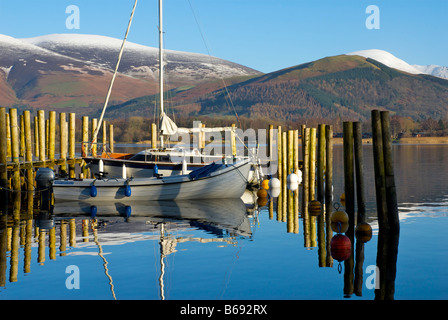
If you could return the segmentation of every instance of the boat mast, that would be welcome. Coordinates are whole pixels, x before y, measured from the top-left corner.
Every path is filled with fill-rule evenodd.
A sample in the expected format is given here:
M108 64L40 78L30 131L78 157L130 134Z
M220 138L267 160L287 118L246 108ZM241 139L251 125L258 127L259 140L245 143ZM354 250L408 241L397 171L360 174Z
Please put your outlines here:
M159 79L160 101L160 113L161 121L164 114L164 79L163 74L164 76L163 50L163 10L162 3L163 5L163 0L159 0L159 65L160 63L159 72ZM164 147L163 136L164 135L160 134L160 147L162 148Z

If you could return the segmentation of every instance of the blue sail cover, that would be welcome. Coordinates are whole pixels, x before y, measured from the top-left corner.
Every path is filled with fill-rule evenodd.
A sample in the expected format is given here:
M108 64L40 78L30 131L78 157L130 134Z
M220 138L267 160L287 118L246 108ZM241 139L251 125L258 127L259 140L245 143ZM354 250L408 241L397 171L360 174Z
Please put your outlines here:
M206 177L212 173L226 166L227 165L222 164L218 164L214 162L212 164L208 165L190 172L189 175L190 179L195 180L201 178Z

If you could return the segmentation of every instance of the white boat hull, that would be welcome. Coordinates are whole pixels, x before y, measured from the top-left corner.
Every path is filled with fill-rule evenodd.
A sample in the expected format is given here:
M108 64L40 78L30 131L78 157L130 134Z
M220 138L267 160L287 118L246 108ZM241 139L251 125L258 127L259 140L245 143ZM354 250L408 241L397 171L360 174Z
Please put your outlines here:
M247 160L240 163L226 166L214 172L207 176L196 179L192 179L189 175L171 176L158 178L154 177L148 178L136 178L130 179L116 178L99 180L95 179L84 179L79 181L73 180L55 180L52 185L53 192L55 201L80 201L89 199L91 201L118 200L168 200L199 199L240 198L246 189L251 163ZM93 184L96 189L96 196L91 196L91 191ZM128 197L126 194L128 190Z

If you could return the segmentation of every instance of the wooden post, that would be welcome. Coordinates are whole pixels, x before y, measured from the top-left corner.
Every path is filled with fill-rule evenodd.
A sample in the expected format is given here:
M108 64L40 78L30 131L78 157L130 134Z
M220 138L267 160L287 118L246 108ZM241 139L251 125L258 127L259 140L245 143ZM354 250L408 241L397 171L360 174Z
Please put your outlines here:
M11 158L12 154L11 147L11 131L10 120L10 116L8 112L6 115L6 128L7 146L7 157L10 158Z
M46 154L45 149L46 149L45 138L45 111L43 110L38 110L38 126L39 146L39 160L45 162L46 158Z
M360 122L356 122L353 124L354 136L354 150L355 162L356 184L357 212L357 223L364 222L365 218L366 207L365 200L363 169L364 164L363 163L362 128Z
M152 123L151 128L151 147L152 149L156 149L157 147L157 125L154 123Z
M325 124L319 124L318 127L318 146L317 157L318 161L317 168L317 199L322 205L322 209L325 201L324 192L324 186L325 152L325 134L326 128Z
M309 155L310 147L309 149L310 139L310 128L304 128L303 143L303 177L302 184L303 182L302 195L302 216L304 227L304 243L305 247L310 247L310 219L308 211L309 193L309 170L310 172L309 163L310 159Z
M39 159L40 157L39 153L40 149L39 144L40 139L39 138L39 125L38 116L34 116L34 149L36 158Z
M392 153L392 141L390 129L390 119L388 111L381 111L382 138L383 140L384 168L386 193L387 211L389 227L395 232L398 232L399 228L399 218L398 209L397 198L394 175L394 169Z
M281 126L278 126L277 137L277 145L278 161L277 176L280 182L280 187L282 191L283 189L282 182L283 176L282 167L283 169L283 164L284 158L283 160L282 143L282 130ZM277 199L277 220L281 222L281 218L283 210L283 192L281 191Z
M60 139L60 152L59 159L63 160L67 160L68 140L68 130L66 118L66 113L60 113L59 117ZM60 166L60 172L62 176L66 176L67 175L67 171L66 164L64 164Z
M278 161L278 165L277 176L280 181L281 182L282 182L283 176L282 172L283 164L282 165L283 161L282 156L283 155L282 148L282 130L281 126L278 126L277 137L277 147Z
M75 166L74 162L75 156L75 126L76 114L74 113L70 113L69 116L69 153L68 157L71 161L72 160L69 164L69 177L71 178L75 178Z
M282 191L281 191L283 195L282 199L283 201L282 221L286 223L287 209L288 191L287 186L287 182L286 184L288 173L287 168L288 162L287 147L287 132L285 131L283 132L282 133L282 155L283 159L282 166L282 175L283 179L282 184Z
M82 156L85 157L87 156L89 152L88 147L89 149L89 117L87 116L83 116L82 119Z
M231 138L231 142L232 156L235 157L236 157L237 153L236 141L236 137L235 128L236 128L235 124L232 124Z
M349 217L349 226L354 226L355 195L354 176L354 169L353 162L354 164L353 143L353 122L343 122L343 137L344 159L344 178L346 211Z
M109 144L110 152L113 153L114 151L114 129L113 131L114 127L113 124L110 124L109 127Z
M7 198L7 192L2 189L1 188L7 188L8 183L7 168L7 135L6 130L7 132L6 123L6 109L0 106L0 188L0 192L1 198L0 196L1 203L7 207L7 201L3 201ZM3 205L0 209L3 210Z
M23 158L24 160L25 156L25 136L24 119L23 114L19 116L20 122L20 133L19 131L20 139L20 150L19 157Z
M92 137L97 127L98 123L98 119L94 118L92 120L91 126L92 124L91 131L91 132ZM92 157L97 157L97 143L93 144L92 145L91 149L92 155ZM97 140L98 142L98 139Z
M32 153L32 147L31 128L31 124L30 111L26 110L23 113L24 126L25 146L25 160L27 163L27 191L31 191L34 190L34 180L33 167L32 160L33 162Z
M372 110L372 120L372 131L373 151L374 161L375 183L376 194L377 210L379 227L385 231L388 225L387 218L387 207L386 196L384 163L383 144L382 131L380 111L376 110Z
M16 191L20 191L21 187L20 182L19 157L20 149L20 144L19 129L18 124L17 109L11 108L9 113L10 117L11 135L11 144L12 148L11 149L12 161L15 165L13 176L13 189Z
M310 159L309 164L309 190L310 194L309 197L309 201L315 200L316 174L316 132L317 132L316 128L310 128L310 138L309 149L310 147L309 155Z
M103 131L102 140L102 154L106 154L107 152L107 147L106 149L107 141L107 127L106 122L104 119L102 127Z
M330 216L333 209L332 205L333 205L333 125L327 125L325 133L326 141L326 157L325 186L325 208L326 230L326 239L327 247L326 266L332 266L333 260L330 253L330 243L332 236L332 230L330 220Z
M56 124L56 112L54 111L50 111L49 114L49 126L48 149L49 149L48 153L48 157L50 161L54 161L55 157L55 142L56 138L55 134Z
M270 159L272 159L273 152L274 138L273 134L274 132L273 125L269 125L268 140L267 157Z
M343 122L343 138L344 160L344 176L346 211L349 217L349 227L345 234L349 237L352 244L350 259L345 260L344 265L345 265L344 274L344 295L349 296L354 292L353 281L354 253L354 221L355 199L354 170L353 137L353 122Z

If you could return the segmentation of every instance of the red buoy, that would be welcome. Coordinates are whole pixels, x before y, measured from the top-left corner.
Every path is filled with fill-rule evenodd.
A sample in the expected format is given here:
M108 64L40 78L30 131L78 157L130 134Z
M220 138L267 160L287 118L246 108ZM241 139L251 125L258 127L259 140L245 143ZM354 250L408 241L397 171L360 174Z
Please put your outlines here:
M338 261L344 261L351 257L351 242L349 238L345 235L341 234L337 234L331 239L330 246L330 252L332 257Z

